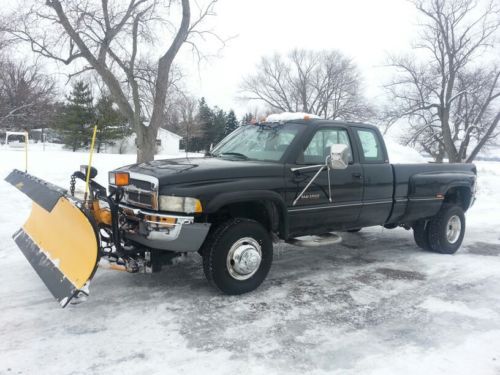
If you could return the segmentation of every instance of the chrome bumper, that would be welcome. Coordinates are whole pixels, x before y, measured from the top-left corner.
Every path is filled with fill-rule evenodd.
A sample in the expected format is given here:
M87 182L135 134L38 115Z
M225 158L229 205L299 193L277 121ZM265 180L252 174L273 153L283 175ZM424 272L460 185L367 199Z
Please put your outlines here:
M129 206L130 205L120 204L120 214L130 221L136 224L132 229L123 230L123 236L127 239L153 249L173 251L176 252L194 252L198 251L205 239L210 228L210 223L195 223L193 216L185 216L165 214Z

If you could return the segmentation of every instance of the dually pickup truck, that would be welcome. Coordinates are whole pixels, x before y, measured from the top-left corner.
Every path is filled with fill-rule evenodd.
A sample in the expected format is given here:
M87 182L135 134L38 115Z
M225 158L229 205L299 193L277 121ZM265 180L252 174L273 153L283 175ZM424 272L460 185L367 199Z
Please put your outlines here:
M460 248L465 232L465 213L474 201L476 186L476 167L472 164L390 164L383 138L374 125L306 118L281 122L265 122L241 126L223 140L205 157L158 160L128 166L109 172L109 191L92 180L97 172L84 166L81 172L75 172L72 181L90 175L90 199L76 204L88 217L97 234L96 265L100 258L106 258L111 266L133 272L143 270L155 272L177 255L188 252L197 252L203 257L203 268L207 279L223 293L234 295L252 291L261 284L270 270L273 257L273 243L280 241L294 242L299 236L316 236L329 239L324 235L333 231L359 231L362 227L376 226L412 228L416 244L424 250L452 255ZM50 186L45 182L15 170L8 179L29 196L32 184ZM44 281L62 304L77 292L76 282L63 291ZM33 250L27 245L37 236L31 233L24 239L22 231L14 238L25 254ZM45 203L39 188L31 197L39 204ZM52 197L48 207L54 211ZM89 280L95 269L89 268ZM74 205L77 198L71 197L70 202ZM68 277L67 271L61 271L63 277ZM66 193L57 190L61 197Z
M203 258L203 265L206 278L224 293L237 294L251 291L260 285L270 270L273 257L273 242L279 239L287 241L303 235L319 235L333 231L356 231L364 227L382 225L389 229L398 226L413 228L416 244L426 250L449 254L456 252L462 241L465 229L464 213L474 201L477 168L471 164L390 164L384 141L378 129L370 125L310 119L279 123L264 123L242 126L226 138L205 157L154 161L120 168L117 172L129 172L129 185L125 186L120 212L127 219L123 237L132 244L158 251L183 252L199 252ZM162 215L165 221L175 217L176 225L171 228L158 228L140 220L147 215Z

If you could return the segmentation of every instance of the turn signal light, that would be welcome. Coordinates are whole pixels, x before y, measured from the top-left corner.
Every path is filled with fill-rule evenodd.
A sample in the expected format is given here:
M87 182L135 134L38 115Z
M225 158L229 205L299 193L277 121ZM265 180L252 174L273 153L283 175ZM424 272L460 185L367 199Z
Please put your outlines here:
M109 183L110 185L119 186L125 186L129 185L129 183L130 177L128 172L109 172Z
M162 224L172 225L176 224L177 220L175 217L156 216L154 215L145 215L145 217L148 222Z

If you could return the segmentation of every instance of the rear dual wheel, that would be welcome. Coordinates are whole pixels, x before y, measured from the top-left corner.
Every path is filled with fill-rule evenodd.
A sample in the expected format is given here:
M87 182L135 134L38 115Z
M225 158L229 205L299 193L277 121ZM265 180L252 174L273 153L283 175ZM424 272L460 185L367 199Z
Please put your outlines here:
M260 285L266 277L270 269L273 257L273 249L271 237L267 230L259 223L253 220L241 218L235 218L220 224L209 236L202 250L204 273L209 282L225 294L236 295L252 291Z
M417 245L421 248L425 250L431 251L432 250L429 244L428 235L428 225L429 221L427 220L420 220L415 223L414 222L413 229L414 239Z
M453 204L443 204L441 210L433 217L429 221L422 220L418 221L413 225L414 239L418 246L426 250L444 254L454 254L461 246L465 232L465 218L463 210L460 206Z

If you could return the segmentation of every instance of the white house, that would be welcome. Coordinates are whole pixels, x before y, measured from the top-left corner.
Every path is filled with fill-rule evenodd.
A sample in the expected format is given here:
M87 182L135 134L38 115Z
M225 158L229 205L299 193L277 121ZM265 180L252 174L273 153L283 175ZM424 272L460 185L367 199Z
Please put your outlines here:
M158 133L157 140L157 154L175 154L179 153L180 149L180 142L182 137L166 129L160 128Z
M157 141L157 150L156 154L177 155L180 151L180 141L182 137L172 132L162 128L160 128L158 132ZM122 153L120 154L129 153L136 153L137 148L136 145L136 136L137 135L133 134L128 137L120 141L117 141L116 144L106 150L112 153Z

